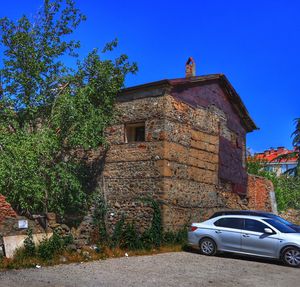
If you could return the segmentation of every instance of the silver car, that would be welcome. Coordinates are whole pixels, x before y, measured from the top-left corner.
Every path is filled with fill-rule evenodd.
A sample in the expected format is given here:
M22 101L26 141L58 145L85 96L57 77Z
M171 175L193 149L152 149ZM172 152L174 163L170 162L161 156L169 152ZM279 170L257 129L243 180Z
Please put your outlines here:
M287 266L300 267L300 233L276 220L270 218L254 216L240 215L225 215L216 217L200 223L193 223L188 233L188 243L192 246L200 249L201 254L210 256L215 255L218 251L227 252L278 259L283 261Z

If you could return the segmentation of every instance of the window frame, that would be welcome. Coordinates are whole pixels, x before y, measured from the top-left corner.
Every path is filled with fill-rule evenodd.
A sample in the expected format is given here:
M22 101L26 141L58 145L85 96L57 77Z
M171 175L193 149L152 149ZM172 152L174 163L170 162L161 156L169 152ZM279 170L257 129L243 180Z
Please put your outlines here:
M272 233L276 233L273 228L272 228L264 222L262 222L262 221L251 218L245 218L244 221L244 228L245 232L252 232L261 234L265 234L264 229L267 228L271 229L274 232ZM246 229L246 222L248 221L253 221L261 224L264 225L263 231L252 230Z
M132 122L124 124L124 142L127 143L138 143L145 142L146 140L146 122L144 121L140 121L136 122ZM144 129L144 139L142 140L136 140L137 135L136 134L136 129L143 127Z
M223 228L233 229L238 230L244 230L245 223L245 219L244 218L234 217L224 217L222 218L221 218L213 222L215 223L213 223L218 229L218 227ZM242 222L239 227L234 227L222 226L216 225L217 222L223 220L227 220L225 219L241 220Z

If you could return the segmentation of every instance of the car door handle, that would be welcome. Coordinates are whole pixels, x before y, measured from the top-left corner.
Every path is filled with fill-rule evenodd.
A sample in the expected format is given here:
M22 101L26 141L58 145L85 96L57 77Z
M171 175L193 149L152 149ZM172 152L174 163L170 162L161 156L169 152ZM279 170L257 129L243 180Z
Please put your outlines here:
M223 232L219 230L216 230L215 233L219 233L218 234Z
M251 236L247 234L243 234L243 237L249 237Z

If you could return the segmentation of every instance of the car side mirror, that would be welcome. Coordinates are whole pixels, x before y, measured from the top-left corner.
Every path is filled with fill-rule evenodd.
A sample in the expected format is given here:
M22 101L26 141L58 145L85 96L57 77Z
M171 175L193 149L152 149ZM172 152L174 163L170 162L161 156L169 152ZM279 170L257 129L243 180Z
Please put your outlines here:
M269 228L265 228L264 231L266 234L272 234L275 232L271 231L273 230Z

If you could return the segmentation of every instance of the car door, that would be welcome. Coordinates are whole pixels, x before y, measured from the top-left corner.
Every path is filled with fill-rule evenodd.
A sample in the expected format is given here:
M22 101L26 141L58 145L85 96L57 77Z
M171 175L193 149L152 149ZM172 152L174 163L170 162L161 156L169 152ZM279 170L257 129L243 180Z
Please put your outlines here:
M232 252L236 251L240 252L241 250L241 236L243 231L242 228L244 224L244 219L240 218L230 217L226 217L219 219L215 222L214 223L215 227L216 227L214 231L215 233L215 238L217 239L218 249L224 251L228 251Z
M279 240L278 236L275 232L272 234L268 234L264 232L264 228L271 228L259 220L251 219L245 219L245 224L241 239L241 248L242 252L243 252L255 255L272 257L276 257L276 253L279 244Z

